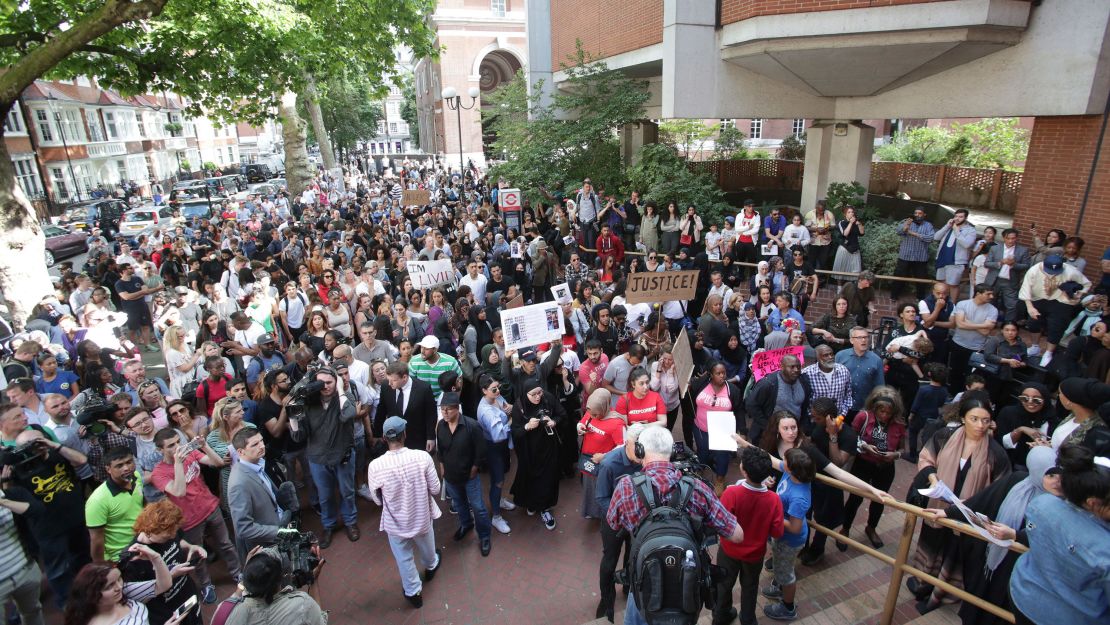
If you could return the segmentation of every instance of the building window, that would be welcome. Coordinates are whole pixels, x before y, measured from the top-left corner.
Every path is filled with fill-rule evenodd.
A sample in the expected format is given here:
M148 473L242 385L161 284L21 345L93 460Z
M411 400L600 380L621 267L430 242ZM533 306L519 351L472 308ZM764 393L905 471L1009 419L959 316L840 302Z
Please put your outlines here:
M227 152L228 162L234 162L235 160L234 156L233 147L229 146L227 148Z
M120 135L115 115L113 112L104 112L104 117L108 138L111 140L118 140Z
M125 160L117 160L117 173L121 182L128 179L127 165Z
M395 148L397 153L403 153L402 146L402 142L398 141L396 142L395 143Z
M381 151L384 155L388 153L387 148L387 144L383 142L379 142L379 146Z
M54 134L47 111L40 109L36 109L35 115L40 137L40 141L45 142L50 142L54 141Z
M147 138L147 131L144 116L141 112L136 115L137 125L139 135L143 138Z
M25 133L21 110L18 105L18 103L14 103L5 120L4 125L4 130L6 134L21 134Z
M750 123L750 128L749 137L752 139L762 139L763 119L761 118L757 119L752 119Z
M66 202L70 201L68 185L66 183L65 176L62 168L56 167L51 169L52 184L54 188L55 197L57 201Z
M17 181L27 197L31 198L41 196L43 192L36 170L33 158L29 158L14 159L12 160L15 169Z
M401 94L400 88L395 85L391 85L389 91L390 95L393 96L400 96Z
M60 125L59 129L66 141L73 143L76 142L84 142L84 135L82 131L82 127L80 111L71 109L61 111L58 115Z
M90 141L97 142L105 141L104 132L101 124L95 110L90 109L86 109L85 114L86 122L89 132Z
M735 119L720 119L720 129L722 130L728 128L735 128Z
M800 119L794 118L792 126L792 133L795 138L801 138L805 133L805 119Z
M369 143L370 148L370 152L372 155L376 155L378 150L377 149L377 144L373 142Z
M491 0L491 11L494 16L500 17L504 17L506 13L506 8L507 0Z
M396 134L398 131L398 126L397 122L389 122L389 130L391 134Z
M385 122L380 120L378 122L378 134L384 134L385 132Z

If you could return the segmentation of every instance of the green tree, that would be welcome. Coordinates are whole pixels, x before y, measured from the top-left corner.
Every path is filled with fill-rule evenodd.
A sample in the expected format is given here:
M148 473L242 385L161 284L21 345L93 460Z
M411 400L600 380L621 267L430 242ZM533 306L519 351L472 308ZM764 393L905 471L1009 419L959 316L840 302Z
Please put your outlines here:
M719 124L712 124L708 125L701 119L672 119L670 120L662 120L659 124L659 137L661 142L669 145L682 155L686 161L701 159L705 143L719 131Z
M947 129L934 127L916 127L895 134L890 143L877 147L875 153L880 160L887 161L908 162L934 164L945 163L952 141L951 134Z
M1013 169L1027 157L1030 131L1019 127L1017 118L988 118L968 124L954 123L951 128L939 127L917 127L896 134L890 143L879 147L874 151L880 160L891 161L950 165L981 168L1000 168Z
M534 199L539 200L538 190L566 181L579 181L590 176L596 188L612 193L621 187L625 180L617 132L622 126L643 120L644 106L649 96L646 82L629 78L588 55L578 41L576 53L560 66L567 75L567 82L555 93L551 107L539 104L539 84L529 96L527 81L521 72L510 82L484 98L483 125L496 136L491 152L507 154L507 161L490 169L491 177L503 176Z
M806 149L806 138L804 134L799 137L790 135L783 139L780 146L777 154L778 158L788 160L804 160Z
M710 223L722 223L724 216L736 211L725 201L724 194L709 175L691 170L684 158L670 145L658 143L643 146L638 153L636 163L628 169L628 191L639 190L645 200L653 200L663 209L669 201L675 201L682 213L688 205L694 205L707 228Z
M747 158L748 154L745 134L732 125L720 127L715 144L714 159L719 160L734 160Z
M385 92L373 85L365 76L354 75L334 78L327 83L321 91L320 103L323 121L335 149L341 151L349 150L355 147L358 141L376 135L378 123L384 116L380 100L375 100ZM308 142L317 140L315 129L310 125L308 129ZM307 108L302 99L298 104L298 113L307 114Z
M399 113L408 126L409 132L413 145L420 145L420 136L419 119L417 101L414 83L412 76L406 76L402 84L401 89L403 99Z

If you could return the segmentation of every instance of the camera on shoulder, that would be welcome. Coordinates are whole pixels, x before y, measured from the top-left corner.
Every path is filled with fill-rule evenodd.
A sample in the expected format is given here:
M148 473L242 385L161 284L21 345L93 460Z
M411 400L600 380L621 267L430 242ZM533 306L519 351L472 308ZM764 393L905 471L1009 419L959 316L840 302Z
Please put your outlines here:
M283 569L289 584L295 587L310 585L315 581L314 572L321 561L313 550L318 541L312 532L308 531L303 532L292 528L283 528L278 530L275 546L283 561Z

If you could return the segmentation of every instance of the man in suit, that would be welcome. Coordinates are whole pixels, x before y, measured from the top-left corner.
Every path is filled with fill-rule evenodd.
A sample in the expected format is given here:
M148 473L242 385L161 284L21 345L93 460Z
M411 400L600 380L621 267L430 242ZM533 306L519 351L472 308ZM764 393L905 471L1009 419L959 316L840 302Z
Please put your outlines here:
M406 421L405 446L410 449L423 450L431 453L435 448L435 427L437 419L437 410L431 386L427 383L410 376L407 364L398 360L387 365L386 372L389 388L382 391L379 407L375 415L374 432L375 436L381 437L384 421L390 416L398 416Z
M1022 283L1023 277L1032 262L1028 248L1017 243L1018 231L1013 228L1008 228L1002 233L1003 245L995 245L989 251L984 266L988 269L984 283L994 288L997 303L1001 299L1001 307L1004 321L1016 321L1018 299L1018 291Z
M232 465L227 486L229 508L235 531L237 547L242 558L256 545L269 546L276 542L278 530L290 522L297 507L297 496L292 482L286 482L280 486L273 483L265 471L265 445L261 432L252 428L244 428L233 436L232 444L239 456L239 462Z

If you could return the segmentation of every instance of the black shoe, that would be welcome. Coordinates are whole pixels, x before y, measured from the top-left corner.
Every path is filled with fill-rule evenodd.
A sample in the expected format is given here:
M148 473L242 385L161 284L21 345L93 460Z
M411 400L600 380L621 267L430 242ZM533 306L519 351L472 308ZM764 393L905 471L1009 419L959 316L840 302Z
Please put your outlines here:
M333 529L324 529L320 538L319 543L319 547L322 549L327 549L331 545L333 534Z
M941 602L933 600L931 596L928 596L919 600L915 605L916 609L921 615L925 615L941 606Z
M803 565L808 566L813 566L823 561L825 555L823 551L819 552L812 550L806 550L801 556L800 560Z
M906 585L907 589L919 600L927 598L932 593L933 587L930 585L922 582L915 577L911 577L907 580Z
M437 549L435 553L437 557L437 563L435 567L431 568L425 570L424 582L426 583L431 582L438 570L442 564L442 555L441 550Z
M417 594L412 596L404 595L405 599L415 608L421 608L423 604L422 593Z
M480 552L483 557L487 557L491 550L491 541L488 537L480 540Z
M614 622L614 601L610 599L602 598L599 603L595 612L595 618L600 618L604 617L611 622Z
M722 618L718 618L715 613L711 625L729 625L737 618L738 612L735 607L731 607L726 615Z
M459 527L455 532L453 537L455 541L461 541L470 531L472 527Z

